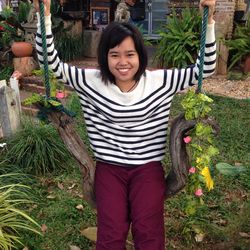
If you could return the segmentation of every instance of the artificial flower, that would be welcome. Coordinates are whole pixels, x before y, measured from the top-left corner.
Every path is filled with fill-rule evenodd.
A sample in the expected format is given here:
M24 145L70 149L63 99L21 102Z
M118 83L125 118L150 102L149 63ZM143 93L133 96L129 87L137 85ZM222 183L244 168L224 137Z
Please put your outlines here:
M194 174L196 172L196 168L194 167L190 167L189 169L189 173Z
M195 191L195 195L198 197L202 196L203 194L203 192L201 188L199 188Z
M201 172L201 175L204 177L206 185L209 191L212 189L213 189L214 185L213 179L212 179L209 168L208 167L204 167Z
M184 139L183 139L186 144L190 143L192 139L190 136L186 136L188 137L184 137Z

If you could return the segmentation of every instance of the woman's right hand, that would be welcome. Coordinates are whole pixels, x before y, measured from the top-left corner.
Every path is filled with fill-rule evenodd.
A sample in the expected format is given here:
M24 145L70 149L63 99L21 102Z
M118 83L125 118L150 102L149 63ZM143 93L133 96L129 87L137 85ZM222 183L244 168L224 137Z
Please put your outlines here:
M44 5L44 12L45 16L49 16L50 14L50 12L51 0L40 0L41 1L43 1ZM33 0L34 8L35 6L36 11L40 13L39 1L39 0Z

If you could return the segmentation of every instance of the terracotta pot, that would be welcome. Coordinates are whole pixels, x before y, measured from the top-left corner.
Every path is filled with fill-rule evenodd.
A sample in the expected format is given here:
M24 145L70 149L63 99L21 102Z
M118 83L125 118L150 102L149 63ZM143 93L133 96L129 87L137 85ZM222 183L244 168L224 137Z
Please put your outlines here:
M250 72L250 55L248 55L245 60L244 65L244 73L246 73Z
M15 57L28 57L32 55L33 48L31 44L28 42L14 42L11 47L12 53L13 53Z

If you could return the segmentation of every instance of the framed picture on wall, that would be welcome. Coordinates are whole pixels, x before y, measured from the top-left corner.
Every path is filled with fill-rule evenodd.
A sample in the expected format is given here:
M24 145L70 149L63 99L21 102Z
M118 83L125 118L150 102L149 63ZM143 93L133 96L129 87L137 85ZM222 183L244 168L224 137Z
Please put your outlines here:
M90 20L91 24L90 22L91 27L98 30L102 30L109 24L110 16L110 8L108 7L91 7L90 10L91 17Z

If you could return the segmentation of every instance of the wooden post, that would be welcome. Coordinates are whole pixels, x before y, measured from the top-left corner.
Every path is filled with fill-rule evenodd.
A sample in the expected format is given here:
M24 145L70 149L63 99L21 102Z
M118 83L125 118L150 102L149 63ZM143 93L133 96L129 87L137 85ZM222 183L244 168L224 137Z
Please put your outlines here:
M227 67L228 61L229 51L226 45L221 42L221 40L218 44L218 50L217 63L216 74L221 75L227 75L227 71L228 71Z
M0 125L1 131L0 136L5 137L9 136L13 134L17 131L20 126L20 115L21 117L20 111L21 109L19 101L16 93L15 90L14 90L7 86L4 86L0 88Z
M97 56L97 47L100 39L101 33L101 31L89 30L84 30L83 36L84 48L84 53L83 53L85 57L93 57L93 58Z

